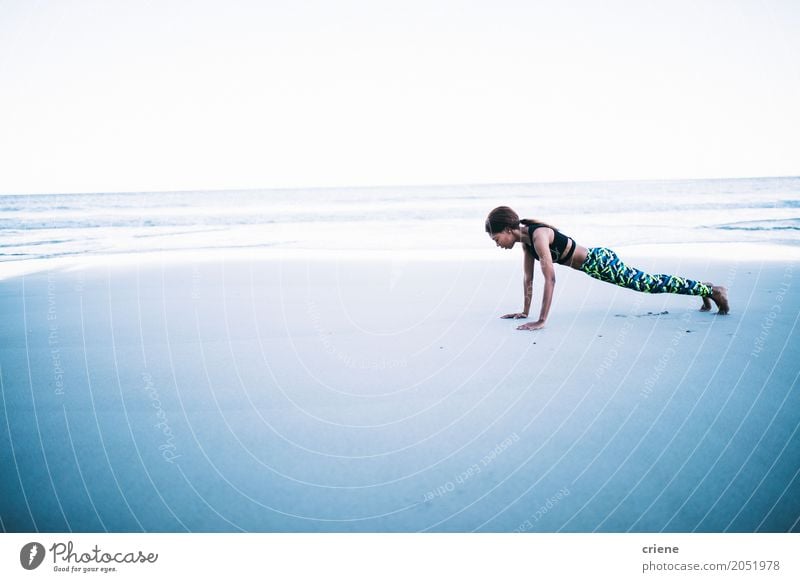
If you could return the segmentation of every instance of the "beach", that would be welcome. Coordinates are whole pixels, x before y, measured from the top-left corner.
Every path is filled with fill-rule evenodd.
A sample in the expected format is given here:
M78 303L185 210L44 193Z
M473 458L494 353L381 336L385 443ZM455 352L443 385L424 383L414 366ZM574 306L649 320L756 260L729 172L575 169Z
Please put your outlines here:
M1 524L4 531L219 532L786 532L800 529L800 422L797 247L753 243L681 245L652 243L615 248L623 258L642 269L683 275L728 286L732 308L729 316L699 312L700 298L637 293L599 282L577 271L558 266L555 297L545 330L516 332L518 321L499 318L522 307L520 251L433 249L365 252L244 249L202 253L154 252L36 262L36 269L9 271L0 282L0 373L3 416L0 420ZM542 279L537 265L532 315L538 314Z
M4 2L0 25L0 541L0 580L112 574L115 582L190 579L375 582L504 580L678 580L690 572L776 581L796 579L800 522L800 75L800 2L671 3L525 2L77 2Z

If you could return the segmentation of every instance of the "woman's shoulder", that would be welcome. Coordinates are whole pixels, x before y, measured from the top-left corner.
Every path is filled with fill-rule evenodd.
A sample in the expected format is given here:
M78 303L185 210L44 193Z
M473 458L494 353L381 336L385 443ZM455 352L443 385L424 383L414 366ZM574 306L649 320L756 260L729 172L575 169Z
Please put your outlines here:
M554 233L559 232L554 228L549 225L545 224L537 224L534 226L529 226L529 233L531 241L535 240L535 238L543 238L547 240L551 238Z

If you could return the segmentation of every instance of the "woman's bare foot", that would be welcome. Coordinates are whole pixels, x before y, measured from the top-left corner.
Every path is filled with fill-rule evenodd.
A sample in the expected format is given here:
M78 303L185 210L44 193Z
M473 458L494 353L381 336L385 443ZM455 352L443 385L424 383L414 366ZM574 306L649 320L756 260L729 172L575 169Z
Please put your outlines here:
M720 286L712 286L712 294L711 298L718 307L718 314L725 315L729 313L729 306L727 294L727 288Z
M701 312L705 312L710 311L712 307L710 297L702 297L702 305L700 309ZM702 283L710 288L713 288L713 284L710 282L704 282Z

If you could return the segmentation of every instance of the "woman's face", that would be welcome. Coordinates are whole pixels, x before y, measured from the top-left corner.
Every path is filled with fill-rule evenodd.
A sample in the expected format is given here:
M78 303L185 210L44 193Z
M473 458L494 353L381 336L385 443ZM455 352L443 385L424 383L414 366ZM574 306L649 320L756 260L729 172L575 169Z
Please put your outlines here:
M502 231L493 235L491 235L491 239L495 242L497 246L506 249L511 249L517 241L515 236L510 228L507 228Z

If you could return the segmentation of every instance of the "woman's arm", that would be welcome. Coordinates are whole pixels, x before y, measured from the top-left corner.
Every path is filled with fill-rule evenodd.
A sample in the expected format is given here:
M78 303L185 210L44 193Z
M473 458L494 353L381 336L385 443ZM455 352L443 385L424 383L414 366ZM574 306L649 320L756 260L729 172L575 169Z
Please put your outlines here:
M539 318L536 322L527 323L518 327L517 329L524 330L534 330L543 328L547 319L553 295L555 283L555 271L550 253L548 236L550 229L539 228L534 234L534 238L533 242L540 261L540 265L544 279L544 285L542 303Z
M527 247L523 245L524 252L523 255L523 298L523 312L504 315L502 318L527 318L530 311L530 306L532 298L532 287L534 272L534 258L533 254Z

